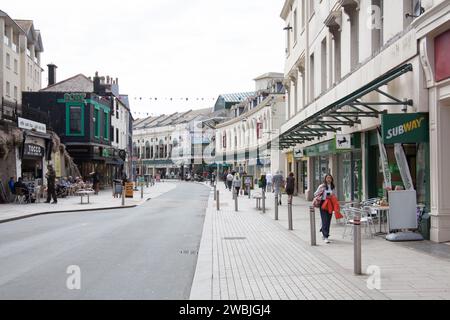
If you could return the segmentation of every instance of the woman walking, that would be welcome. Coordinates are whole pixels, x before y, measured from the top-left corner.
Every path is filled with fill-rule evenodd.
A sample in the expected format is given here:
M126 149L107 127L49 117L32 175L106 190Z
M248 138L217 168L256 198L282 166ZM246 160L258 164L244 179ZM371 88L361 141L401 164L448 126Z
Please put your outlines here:
M334 178L329 174L327 174L324 179L323 183L319 187L314 196L321 198L320 205L320 211L322 223L322 227L320 231L323 235L323 239L326 244L329 244L330 228L332 217L333 212L328 212L322 208L324 203L327 199L331 199L333 196L337 198L337 195L334 182Z
M292 204L292 200L295 188L295 182L294 173L291 172L287 178L286 180L286 184L285 189L288 196L288 204Z
M233 179L233 186L235 190L237 198L239 195L239 194L242 182L241 181L239 173L236 173Z

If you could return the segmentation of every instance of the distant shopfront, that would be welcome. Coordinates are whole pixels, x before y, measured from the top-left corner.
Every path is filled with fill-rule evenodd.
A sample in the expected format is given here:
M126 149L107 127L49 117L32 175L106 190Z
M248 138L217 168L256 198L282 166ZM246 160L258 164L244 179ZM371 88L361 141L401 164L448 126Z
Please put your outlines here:
M362 177L362 161L361 138L360 132L355 134L348 135L349 147L342 149L336 139L315 145L307 147L303 150L304 156L309 159L311 167L311 177L307 178L307 164L303 160L300 164L301 168L300 175L303 181L301 188L306 189L306 181L312 184L310 189L313 193L323 182L325 175L332 174L334 177L339 199L343 201L357 201L362 199L363 192Z

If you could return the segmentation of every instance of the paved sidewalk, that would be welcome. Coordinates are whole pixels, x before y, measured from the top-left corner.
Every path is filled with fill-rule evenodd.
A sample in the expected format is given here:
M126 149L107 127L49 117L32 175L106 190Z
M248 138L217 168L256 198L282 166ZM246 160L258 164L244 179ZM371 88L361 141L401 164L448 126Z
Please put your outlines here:
M144 196L141 200L141 190L134 192L134 198L125 198L125 206L122 206L122 199L112 197L112 190L108 190L100 191L98 195L90 195L90 202L88 205L86 196L81 204L81 196L73 196L65 198L58 198L58 204L46 204L43 198L40 203L24 204L0 204L0 223L21 219L38 215L78 211L102 210L113 209L130 208L138 206L144 203L150 199L158 197L162 194L168 192L176 187L174 183L166 182L161 182L152 187L144 188Z
M362 256L363 272L370 266L379 267L381 278L381 290L369 290L367 284L370 275L357 276L353 275L353 244L350 237L342 238L344 226L336 224L334 218L331 230L332 245L323 244L320 233L320 214L316 212L316 223L318 246L310 247L309 203L294 197L293 213L294 219L294 231L288 231L287 210L287 196L283 195L283 205L279 209L279 221L274 221L274 201L273 194L267 194L266 207L266 214L256 210L255 200L244 196L239 197L239 213L234 213L234 204L231 193L224 189L223 183L219 183L221 210L217 212L212 191L210 196L199 254L196 272L190 298L194 300L215 300L242 299L255 300L352 299L450 299L450 247L427 242L413 243L394 243L386 241L381 237L363 237Z

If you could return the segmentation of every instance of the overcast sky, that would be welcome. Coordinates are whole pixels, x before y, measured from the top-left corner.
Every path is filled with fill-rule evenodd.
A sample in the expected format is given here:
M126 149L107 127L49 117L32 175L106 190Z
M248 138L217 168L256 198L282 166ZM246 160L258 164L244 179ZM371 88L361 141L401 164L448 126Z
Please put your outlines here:
M76 1L34 0L2 1L0 8L12 18L33 20L36 29L41 30L44 48L42 63L44 69L43 86L47 84L47 64L51 62L58 66L57 82L80 73L91 76L97 71L101 74L119 78L120 92L130 96L132 110L139 119L144 113L159 114L208 107L212 107L218 94L250 91L254 89L254 78L266 72L283 72L285 40L283 29L284 25L280 15L284 0L80 0Z

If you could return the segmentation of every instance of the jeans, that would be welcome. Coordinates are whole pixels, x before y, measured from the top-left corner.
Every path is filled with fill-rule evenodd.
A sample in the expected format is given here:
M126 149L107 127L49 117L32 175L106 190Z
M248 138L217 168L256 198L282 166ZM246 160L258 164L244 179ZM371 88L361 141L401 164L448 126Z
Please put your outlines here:
M322 209L322 206L325 201L322 200L321 203L320 211L322 223L322 227L320 231L321 232L322 232L324 238L329 238L330 228L331 223L332 219L332 215L325 210Z

